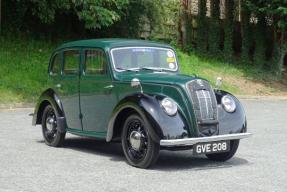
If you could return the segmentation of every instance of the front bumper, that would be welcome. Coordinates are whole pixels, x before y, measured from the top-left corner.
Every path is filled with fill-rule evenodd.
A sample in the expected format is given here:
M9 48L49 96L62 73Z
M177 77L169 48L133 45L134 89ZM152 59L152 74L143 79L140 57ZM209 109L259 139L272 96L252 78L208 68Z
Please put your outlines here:
M170 147L181 146L190 146L199 143L211 142L215 141L228 140L234 140L246 138L251 136L253 134L249 133L238 133L234 134L231 134L219 135L207 137L188 138L182 139L161 140L160 141L160 146Z

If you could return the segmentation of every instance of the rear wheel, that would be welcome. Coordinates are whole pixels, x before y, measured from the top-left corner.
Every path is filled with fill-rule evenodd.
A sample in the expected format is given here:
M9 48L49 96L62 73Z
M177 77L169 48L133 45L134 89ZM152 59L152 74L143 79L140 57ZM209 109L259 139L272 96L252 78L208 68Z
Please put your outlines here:
M57 147L61 146L63 144L65 136L65 133L62 133L57 130L57 116L56 112L51 105L47 105L44 110L42 118L42 131L44 139L46 144L50 146Z
M129 164L136 167L143 168L147 168L154 164L158 157L160 148L158 143L154 142L151 137L149 133L151 128L152 128L149 123L144 121L138 114L130 114L125 121L123 128L121 137L122 147L126 158Z
M233 157L235 154L238 148L239 144L239 140L231 140L230 143L230 150L227 152L212 154L206 154L207 158L211 160L218 161L226 161Z

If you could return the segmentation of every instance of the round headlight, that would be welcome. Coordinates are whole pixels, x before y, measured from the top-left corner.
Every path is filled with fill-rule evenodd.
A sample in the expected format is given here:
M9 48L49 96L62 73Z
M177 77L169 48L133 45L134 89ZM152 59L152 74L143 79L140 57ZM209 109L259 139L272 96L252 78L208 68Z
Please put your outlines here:
M233 98L231 97L233 96L227 95L226 95L222 97L221 102L223 106L223 107L226 111L230 113L234 112L236 108L236 104Z
M177 112L177 104L172 99L168 98L164 98L161 102L161 105L166 113L171 116L175 115Z

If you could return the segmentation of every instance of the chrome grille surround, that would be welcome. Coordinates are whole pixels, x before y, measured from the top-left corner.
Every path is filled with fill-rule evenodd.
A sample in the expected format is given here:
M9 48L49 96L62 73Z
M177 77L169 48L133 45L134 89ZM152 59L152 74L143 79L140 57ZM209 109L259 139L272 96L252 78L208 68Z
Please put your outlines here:
M207 81L199 79L196 79L191 81L186 84L186 86L189 92L190 99L192 103L195 116L197 123L198 130L199 136L209 136L218 134L218 120L217 103L215 95L213 90L209 83Z

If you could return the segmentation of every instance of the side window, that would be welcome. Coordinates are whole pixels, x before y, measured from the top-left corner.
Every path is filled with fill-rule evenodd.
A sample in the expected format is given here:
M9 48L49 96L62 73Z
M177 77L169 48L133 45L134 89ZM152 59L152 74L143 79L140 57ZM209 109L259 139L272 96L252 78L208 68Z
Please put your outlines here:
M103 51L99 49L93 49L91 50L85 50L85 74L106 74L107 70L105 69L107 68L106 59L105 55Z
M64 52L64 74L78 74L79 70L80 57L80 53L79 50L69 50Z
M60 54L56 54L53 58L52 64L50 72L51 73L55 75L58 74L60 74L61 70L61 56Z

